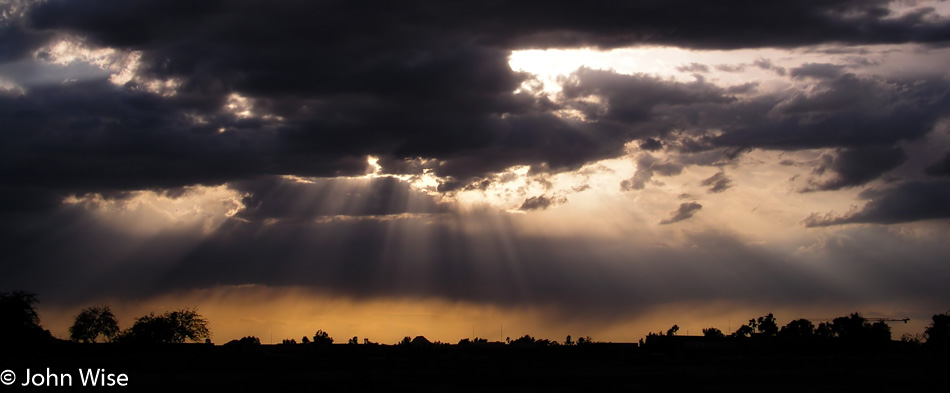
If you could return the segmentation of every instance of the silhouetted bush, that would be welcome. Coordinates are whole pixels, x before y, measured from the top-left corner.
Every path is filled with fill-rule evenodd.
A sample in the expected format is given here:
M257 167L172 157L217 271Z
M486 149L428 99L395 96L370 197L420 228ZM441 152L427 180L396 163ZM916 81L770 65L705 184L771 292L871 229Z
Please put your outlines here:
M318 329L313 337L312 343L320 345L328 345L333 343L333 338L329 336L330 335L326 332Z
M458 345L480 344L483 344L488 342L488 340L483 338L479 338L475 337L477 338L471 339L465 338L460 340L457 344Z
M223 345L229 347L259 347L261 344L260 339L254 336L247 336L237 340L232 340Z
M534 346L538 347L553 346L559 345L558 342L547 339L536 339L530 335L526 335L514 340L512 340L508 343L511 345L520 346ZM582 342L583 338L578 340L578 345L587 344L587 342Z

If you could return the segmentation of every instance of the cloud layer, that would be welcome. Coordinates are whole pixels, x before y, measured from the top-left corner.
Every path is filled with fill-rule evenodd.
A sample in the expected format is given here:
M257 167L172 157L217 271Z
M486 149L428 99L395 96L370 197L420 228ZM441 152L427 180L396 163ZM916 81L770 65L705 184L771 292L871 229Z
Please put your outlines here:
M904 66L912 63L947 64L950 23L935 2L848 1L622 1L566 2L322 1L26 0L0 4L0 242L5 248L0 287L28 287L64 302L119 296L138 297L225 285L304 286L352 297L435 298L496 304L545 304L604 315L672 302L711 299L788 302L836 299L945 298L943 243L926 240L918 251L896 247L905 239L878 226L915 230L945 223L948 201L950 89L946 72ZM669 75L611 66L580 66L555 77L511 68L512 51L531 49L647 50L678 47L684 60L660 59ZM922 275L893 283L884 257L833 262L869 248L901 251ZM763 222L788 224L770 238L755 243L748 234ZM855 273L858 288L844 286L824 270ZM782 162L750 163L752 151L776 152ZM734 221L749 224L748 232L725 230ZM464 196L475 194L483 199L466 205Z

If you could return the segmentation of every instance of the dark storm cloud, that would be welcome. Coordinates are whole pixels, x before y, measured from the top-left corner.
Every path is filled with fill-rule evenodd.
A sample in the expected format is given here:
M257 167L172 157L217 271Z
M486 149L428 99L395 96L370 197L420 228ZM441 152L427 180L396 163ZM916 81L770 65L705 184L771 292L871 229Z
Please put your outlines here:
M415 34L439 31L448 36L465 34L483 43L511 47L597 46L614 47L645 43L720 49L773 46L783 47L845 42L854 44L873 43L942 42L950 37L948 21L934 17L934 9L922 7L900 16L893 15L886 0L774 1L767 4L750 0L736 0L712 3L692 0L654 1L588 2L582 7L571 1L525 1L514 3L499 1L462 2L413 1L396 4L384 1L336 2L318 1L287 1L267 4L251 1L128 1L118 5L103 0L71 1L58 0L40 4L31 16L35 26L46 28L65 28L86 33L98 41L111 45L143 45L189 36L193 28L211 37L227 31L223 38L252 39L261 35L315 33L343 32ZM239 27L230 32L223 27ZM333 40L321 36L317 41Z
M899 147L887 147L874 146L842 150L838 152L836 156L822 155L819 159L820 164L812 171L813 175L823 175L830 171L829 178L822 180L809 180L809 186L802 191L818 191L837 190L842 188L863 185L877 178L882 174L897 167L906 161L907 157L903 149Z
M524 202L519 209L523 211L540 210L544 210L551 206L552 200L543 195L527 198Z
M938 79L886 79L845 73L836 78L817 81L810 92L786 92L752 98L706 114L706 126L719 125L725 129L721 135L709 139L710 146L739 146L786 150L835 147L856 147L882 145L895 145L900 141L917 139L931 131L939 119L950 115L950 98L947 81ZM742 120L735 121L740 115Z
M741 64L737 65L727 64L721 64L714 67L720 71L733 73L744 72L745 70L745 65Z
M774 2L737 1L712 5L706 2L595 2L582 5L572 2L338 2L172 1L142 0L121 2L53 0L34 4L25 14L3 21L0 38L6 59L21 58L57 36L82 36L86 44L141 53L138 78L180 81L174 97L150 96L134 86L111 90L105 83L27 91L24 99L4 114L3 127L21 130L8 137L6 146L17 146L16 158L6 157L6 167L22 168L22 174L4 179L16 183L47 181L61 187L130 189L220 183L250 176L277 174L320 175L353 174L363 170L358 159L367 155L381 156L385 172L398 173L405 165L388 165L420 158L436 160L435 173L446 178L446 192L478 181L514 164L560 171L575 169L591 161L622 155L624 143L646 136L660 136L685 124L695 128L710 105L723 106L750 89L728 90L700 80L686 85L645 76L620 76L604 71L580 70L564 89L565 105L586 114L587 122L562 120L550 112L561 105L527 92L511 93L531 78L508 67L510 49L590 46L605 47L658 44L697 48L782 47L833 43L943 42L950 38L950 23L923 9L905 16L892 15L884 1ZM232 92L247 97L255 117L239 119L222 109ZM767 144L738 130L720 137L721 144L743 147ZM68 97L84 101L81 112L65 107ZM606 98L607 106L584 103L589 94ZM237 131L214 135L218 128ZM777 131L786 136L789 123ZM828 127L844 127L844 119ZM795 101L783 109L796 110ZM47 125L36 119L53 118Z
M8 0L0 4L0 62L13 61L24 58L37 47L41 45L53 36L52 32L34 30L29 27L29 21L24 17L32 1L26 0Z
M900 184L890 188L881 189L873 188L862 191L859 197L867 202L861 209L841 215L814 213L802 221L806 227L819 227L844 224L861 223L891 224L941 218L950 218L950 182L944 181L934 181L928 182L914 181Z
M941 160L934 163L925 170L926 173L932 176L950 176L950 152L946 152Z
M838 77L843 74L845 67L841 65L822 63L806 63L799 67L794 68L793 67L789 73L792 78L800 79L808 77L819 79L833 79Z
M671 213L669 218L661 220L660 223L661 225L665 225L674 223L688 219L693 217L694 214L702 208L701 204L694 202L686 202L681 204L677 210Z
M639 143L639 147L644 150L649 151L655 151L660 150L663 146L662 142L657 139L653 138L646 138Z
M588 119L610 124L621 124L629 126L647 122L645 127L653 132L661 132L660 125L672 121L664 117L672 107L689 107L706 104L722 104L734 102L736 98L730 95L721 87L699 80L689 83L676 82L655 76L641 74L623 75L610 71L582 68L574 72L563 85L562 95L568 101L568 105L582 112ZM584 99L591 96L598 96L603 102L590 102Z
M748 82L743 84L738 85L730 86L726 89L727 93L732 94L745 94L755 92L759 85L760 84L756 81L752 82Z
M643 153L637 157L636 163L637 169L634 175L631 179L622 181L621 186L621 190L642 190L655 174L663 176L671 176L683 173L684 165L678 162L672 161L662 161L648 153Z
M693 62L687 65L680 66L676 68L678 71L683 72L706 73L709 72L709 66L702 64Z
M718 172L712 176L701 181L700 183L702 186L709 187L708 192L713 193L720 193L732 187L732 180L722 172Z
M771 70L782 76L786 75L787 70L783 67L774 65L770 59L762 59L760 58L753 62L753 65L761 69L766 70Z
M918 139L933 130L938 122L950 114L950 99L947 82L939 78L909 79L891 79L847 73L812 81L807 90L792 89L748 98L738 98L731 95L731 91L700 80L688 84L634 75L619 75L611 72L580 69L565 84L566 103L600 123L609 123L626 128L631 136L650 136L671 151L684 156L671 156L670 161L685 164L684 157L721 149L729 161L754 148L761 148L787 151L818 148L837 148L836 156L828 155L815 174L827 173L827 178L815 179L808 190L831 190L865 184L904 162L906 157L899 143ZM625 189L641 189L654 176L649 163L639 163L637 174L621 186Z
M31 88L29 94L20 96L13 92L0 92L0 128L4 129L0 151L0 177L4 184L28 187L44 187L62 194L162 188L196 184L221 184L227 180L258 174L293 173L306 176L328 176L364 173L367 166L365 159L329 149L298 150L287 140L275 135L276 124L254 119L241 119L220 110L215 100L185 96L166 98L140 91L133 86L117 87L104 79ZM210 118L208 124L195 123L190 118L191 114ZM218 132L219 127L228 129L223 133Z
M566 203L567 199L563 197L548 197L545 195L539 195L541 196L528 197L520 207L519 210L525 211L544 210L556 204Z

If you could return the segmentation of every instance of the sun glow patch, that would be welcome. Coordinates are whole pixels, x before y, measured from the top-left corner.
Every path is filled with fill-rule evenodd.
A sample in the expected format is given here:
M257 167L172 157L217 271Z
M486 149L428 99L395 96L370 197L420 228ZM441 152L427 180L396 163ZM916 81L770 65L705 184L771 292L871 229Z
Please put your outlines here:
M561 87L573 73L582 67L597 70L606 70L625 75L649 75L684 83L702 80L749 94L749 90L745 87L751 80L756 83L760 94L778 91L790 85L788 70L806 63L829 63L854 62L859 59L850 54L830 55L828 47L821 45L794 49L691 50L672 47L645 46L602 51L593 49L513 50L508 62L512 70L530 73L536 76L522 84L518 91L536 92L556 99ZM851 52L862 53L861 61L848 70L857 73L871 72L881 67L927 67L920 64L897 64L888 54L900 48L892 45L850 47ZM574 114L564 113L566 117L579 118Z
M38 49L33 57L52 63L62 65L67 65L75 61L79 61L98 66L103 69L112 70L120 70L125 68L125 63L132 59L138 60L134 56L128 59L124 58L126 56L111 48L92 48L84 44L81 40L75 39L63 39L45 48Z
M247 118L253 116L252 110L252 106L247 97L245 97L237 93L231 93L228 97L225 107L231 113L240 118Z
M368 176L378 176L382 171L382 166L378 164L380 158L371 155L367 157L367 164L369 165L368 172Z

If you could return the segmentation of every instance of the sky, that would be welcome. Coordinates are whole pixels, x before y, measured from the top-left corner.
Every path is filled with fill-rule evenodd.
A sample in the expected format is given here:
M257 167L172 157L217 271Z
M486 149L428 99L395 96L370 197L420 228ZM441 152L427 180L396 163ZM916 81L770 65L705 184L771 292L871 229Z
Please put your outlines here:
M216 343L253 334L266 343L326 331L340 343L353 336L390 344L415 334L449 343L468 338L592 336L597 341L631 342L676 324L688 335L713 326L730 333L751 318L774 312L780 325L801 317L819 322L858 311L867 317L912 319L892 326L894 336L922 333L932 314L950 311L950 70L950 4L943 1L822 0L730 1L356 1L0 0L0 289L37 292L42 325L61 338L83 306L110 305L124 328L146 313L193 307L208 319Z

